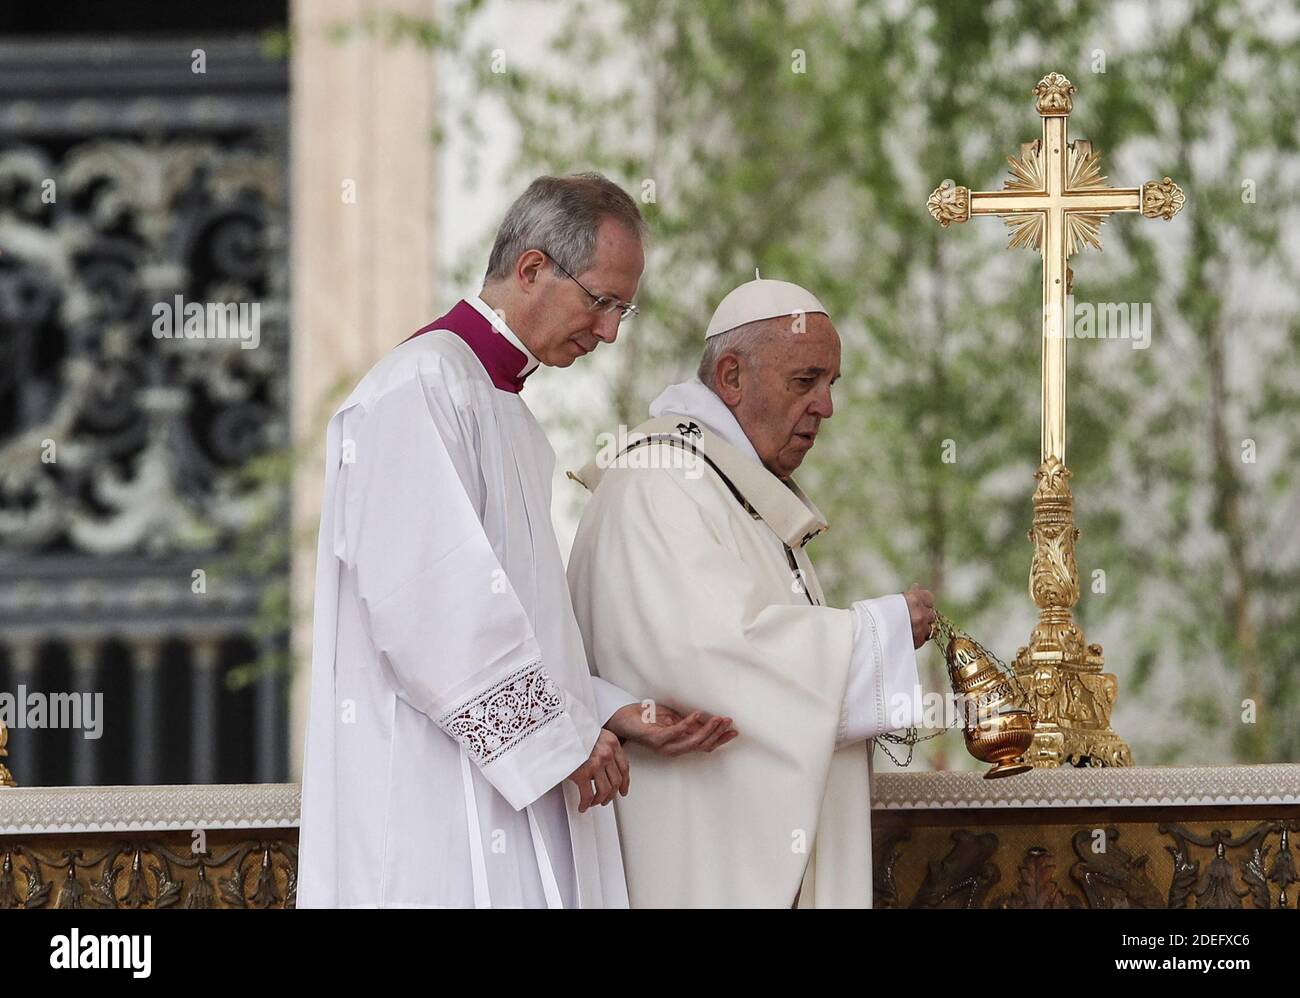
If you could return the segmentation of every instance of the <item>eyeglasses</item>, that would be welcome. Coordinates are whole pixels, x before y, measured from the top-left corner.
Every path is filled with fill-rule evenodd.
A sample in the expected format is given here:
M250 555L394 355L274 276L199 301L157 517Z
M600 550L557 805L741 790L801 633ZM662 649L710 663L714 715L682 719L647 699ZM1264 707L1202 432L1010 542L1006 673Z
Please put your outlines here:
M563 267L549 251L541 250L559 270L582 289L592 300L589 307L594 312L604 314L619 313L621 321L629 319L639 314L639 307L632 303L625 302L611 296L596 296Z

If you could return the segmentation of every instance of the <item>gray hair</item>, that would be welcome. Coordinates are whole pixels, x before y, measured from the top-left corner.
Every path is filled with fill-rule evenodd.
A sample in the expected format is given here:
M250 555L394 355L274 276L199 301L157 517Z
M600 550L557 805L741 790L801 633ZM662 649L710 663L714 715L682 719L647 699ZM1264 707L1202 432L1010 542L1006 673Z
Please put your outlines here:
M635 202L625 191L599 173L589 172L563 176L542 176L534 180L509 208L498 230L490 255L484 281L506 278L521 254L532 249L542 250L570 274L578 275L590 268L594 258L598 228L602 218L614 218L640 239L645 237L646 225Z
M698 379L711 389L717 389L715 379L717 362L726 353L736 354L753 367L758 367L761 349L771 338L784 320L784 316L776 319L764 319L744 324L706 339L697 374Z

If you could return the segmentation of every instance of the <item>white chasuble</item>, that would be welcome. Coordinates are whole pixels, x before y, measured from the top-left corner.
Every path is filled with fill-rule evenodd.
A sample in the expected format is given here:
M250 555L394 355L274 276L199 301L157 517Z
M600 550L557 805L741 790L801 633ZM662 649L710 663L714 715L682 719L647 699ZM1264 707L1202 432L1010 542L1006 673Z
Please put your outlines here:
M589 465L577 476L592 491L570 556L569 583L593 673L674 709L696 708L732 717L739 737L713 752L666 759L631 744L632 793L615 802L632 907L806 907L865 907L871 904L870 737L919 722L918 679L908 609L902 594L856 603L850 610L828 607L804 545L827 527L823 517L792 481L787 485L763 468L729 409L696 381L668 390L651 413L663 413L628 436L648 435L611 466L604 460Z
M575 621L550 517L553 450L518 392L524 370L500 370L512 360L536 366L501 319L477 298L466 301L388 354L370 371L328 424L324 499L318 550L310 706L303 782L298 907L419 906L627 906L613 808L596 806L579 815L577 790L565 778L587 759L608 714L631 698L602 686L599 706Z

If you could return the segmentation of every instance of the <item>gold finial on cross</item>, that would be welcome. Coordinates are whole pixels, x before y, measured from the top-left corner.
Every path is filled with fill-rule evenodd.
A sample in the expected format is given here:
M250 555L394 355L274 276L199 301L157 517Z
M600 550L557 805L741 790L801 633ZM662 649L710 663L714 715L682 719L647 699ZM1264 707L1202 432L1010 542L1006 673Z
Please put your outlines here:
M1039 485L1034 494L1034 526L1030 533L1035 549L1030 571L1030 592L1041 612L1028 647L1020 649L1015 670L1029 680L1037 716L1034 745L1025 759L1040 767L1062 764L1132 765L1127 745L1110 730L1109 718L1117 693L1116 677L1102 672L1102 647L1085 644L1082 631L1071 616L1080 591L1073 545L1077 537L1065 450L1067 306L1072 280L1068 257L1087 246L1101 250L1100 227L1112 212L1140 212L1144 217L1171 219L1185 204L1184 192L1168 177L1133 188L1110 188L1100 170L1100 155L1086 139L1068 140L1068 121L1077 87L1061 73L1043 76L1033 91L1042 121L1042 138L1022 145L1019 154L1008 159L1012 175L1001 191L972 191L947 179L928 197L927 210L944 228L984 215L1000 217L1012 232L1008 248L1033 248L1041 253L1043 277L1041 415Z
M1035 86L1034 93L1037 99L1036 107L1040 115L1046 116L1057 115L1068 115L1072 110L1072 95L1077 92L1077 87L1062 74L1051 72Z

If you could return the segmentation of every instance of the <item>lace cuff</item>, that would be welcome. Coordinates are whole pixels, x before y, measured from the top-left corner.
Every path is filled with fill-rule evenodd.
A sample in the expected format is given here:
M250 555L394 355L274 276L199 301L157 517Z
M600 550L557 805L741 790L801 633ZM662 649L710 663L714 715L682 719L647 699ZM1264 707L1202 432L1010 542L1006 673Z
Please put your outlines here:
M471 758L481 768L514 748L522 741L564 713L564 701L561 693L538 659L500 680L487 689L476 693L440 716L436 724L461 743Z

